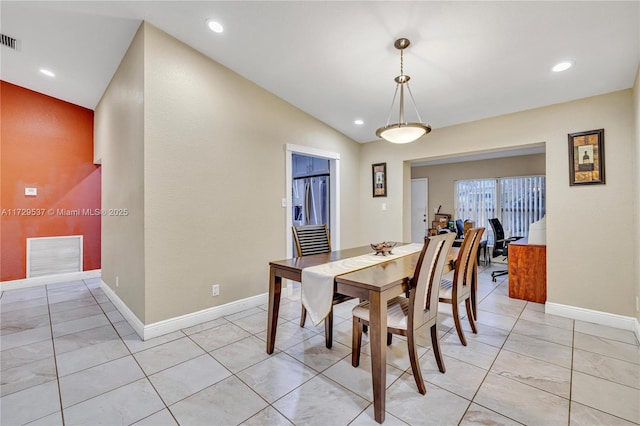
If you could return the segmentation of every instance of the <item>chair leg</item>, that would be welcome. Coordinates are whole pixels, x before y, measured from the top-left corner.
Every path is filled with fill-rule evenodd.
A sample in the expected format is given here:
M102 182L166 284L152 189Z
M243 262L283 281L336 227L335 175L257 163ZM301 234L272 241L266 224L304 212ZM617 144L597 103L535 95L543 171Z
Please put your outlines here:
M306 320L307 312L305 307L303 306L305 305L300 305L302 306L301 311L300 327L304 327Z
M333 311L331 310L325 319L325 344L326 348L331 349L332 347L333 325Z
M508 270L503 270L505 271L495 271L491 273L492 279L493 282L497 282L496 277L506 275L508 274Z
M460 322L459 313L459 309L458 305L454 299L452 302L452 312L455 325L457 332L458 335L463 346L466 346L467 344L462 327Z
M352 335L352 367L358 367L360 359L361 346L362 338L362 326L357 318L353 316Z
M409 331L407 334L408 350L413 374L419 393L423 395L426 394L426 387L423 380L419 364L418 357L417 348L413 332Z
M474 267L471 288L471 300L474 320L477 320L477 297L478 275L478 266L477 261Z
M437 330L437 326L435 323L431 328L431 334L432 346L433 350L440 373L445 373L446 371L439 343Z
M471 306L474 320L478 319L477 318L477 301L476 294L475 290L472 290L470 297L471 297Z
M365 324L363 324L362 327L362 331L363 333L367 333L368 329L368 326ZM358 300L360 304L361 303L364 302L366 299L359 298Z
M477 330L475 322L475 316L473 312L472 302L470 298L465 299L465 303L467 314L472 331L475 334L477 334Z

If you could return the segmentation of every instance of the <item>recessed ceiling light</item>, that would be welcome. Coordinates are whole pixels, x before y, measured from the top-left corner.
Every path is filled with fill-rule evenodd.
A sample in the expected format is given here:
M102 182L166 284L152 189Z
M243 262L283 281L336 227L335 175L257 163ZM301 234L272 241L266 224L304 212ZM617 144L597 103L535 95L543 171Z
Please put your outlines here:
M218 22L212 19L207 19L206 23L210 30L216 33L222 33L224 29L222 25Z
M364 124L364 121L361 119L356 119L355 121L354 119L354 124L359 126Z
M42 68L39 71L43 74L49 77L55 77L55 75L52 71Z
M571 61L564 61L555 65L552 69L552 71L557 72L561 72L566 70L572 67L573 66L573 62Z

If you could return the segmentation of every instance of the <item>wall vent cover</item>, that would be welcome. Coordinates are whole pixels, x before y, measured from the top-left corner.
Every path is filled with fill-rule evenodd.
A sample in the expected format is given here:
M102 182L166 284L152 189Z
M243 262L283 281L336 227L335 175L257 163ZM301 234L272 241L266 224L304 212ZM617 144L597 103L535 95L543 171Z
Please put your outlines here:
M4 46L8 47L14 50L18 50L18 43L17 39L14 38L4 34L0 34L0 44Z
M82 271L83 245L83 235L76 236L47 237L37 238L27 238L27 278L68 273L77 272Z

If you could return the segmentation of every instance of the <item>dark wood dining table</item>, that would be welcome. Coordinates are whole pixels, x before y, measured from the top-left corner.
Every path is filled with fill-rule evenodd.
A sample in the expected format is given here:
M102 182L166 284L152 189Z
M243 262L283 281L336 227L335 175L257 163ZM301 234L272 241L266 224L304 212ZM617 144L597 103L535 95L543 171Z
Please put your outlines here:
M420 252L396 258L363 269L337 276L335 280L335 292L367 300L370 304L370 312L369 335L371 350L374 414L376 422L383 423L385 416L386 380L386 341L387 319L387 301L407 291L410 280L413 276L415 267ZM271 355L274 351L279 307L280 303L282 278L300 282L303 268L309 267L365 254L373 252L369 246L355 248L314 255L270 262L268 322L266 352ZM449 252L450 261L455 257L457 249Z

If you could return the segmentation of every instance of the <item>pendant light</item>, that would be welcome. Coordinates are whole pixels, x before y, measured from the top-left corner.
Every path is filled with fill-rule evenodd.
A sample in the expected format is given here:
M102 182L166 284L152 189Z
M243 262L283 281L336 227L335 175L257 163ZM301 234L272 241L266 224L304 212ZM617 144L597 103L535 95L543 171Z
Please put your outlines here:
M416 104L408 84L410 76L404 74L403 65L403 51L410 45L410 41L405 38L400 38L394 42L394 47L400 50L400 75L395 78L396 88L392 102L387 124L376 131L376 136L393 143L402 144L412 142L431 131L431 127L423 122L417 110ZM404 111L404 93L405 85L413 104L413 106L418 117L419 122L405 122ZM398 91L400 89L399 110L399 117L397 123L389 124L391 117L391 111L393 108Z

